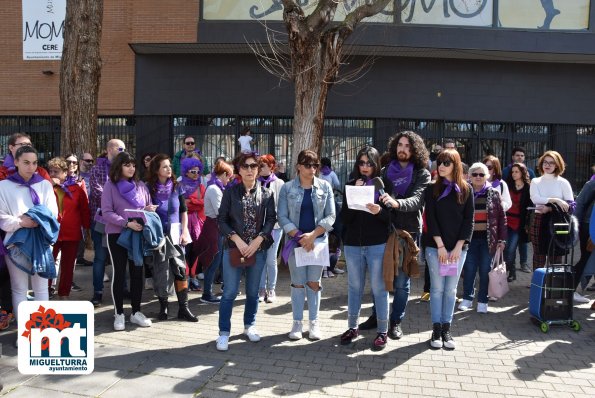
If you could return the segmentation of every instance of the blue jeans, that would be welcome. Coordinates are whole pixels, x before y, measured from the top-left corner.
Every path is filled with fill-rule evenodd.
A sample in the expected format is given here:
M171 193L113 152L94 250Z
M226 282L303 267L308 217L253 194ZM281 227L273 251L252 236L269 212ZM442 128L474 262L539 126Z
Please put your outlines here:
M219 315L219 334L229 336L231 328L231 318L234 301L238 294L241 277L245 269L245 283L246 295L244 313L244 329L254 325L258 306L258 287L263 268L266 260L266 253L260 250L255 254L256 258L256 262L253 266L245 268L231 266L229 252L227 248L223 253L223 261L222 265L224 280L224 286L223 295L220 302Z
M272 231L273 243L267 251L267 257L265 267L262 274L259 287L261 289L265 289L267 284L267 276L268 278L268 290L275 290L277 279L278 270L277 269L277 260L278 250L281 239L282 233L281 235L282 230L283 229L279 228Z
M293 315L293 320L302 321L305 301L307 296L309 316L309 320L313 321L318 319L318 315L322 290L321 281L323 266L313 265L297 267L293 251L288 260L288 264L290 272L291 286L291 299ZM306 282L314 282L318 283L319 289L315 292Z
M518 246L519 248L520 264L528 264L528 249L531 243L529 242L519 242Z
M91 236L93 243L94 250L93 271L93 280L94 292L99 294L103 294L104 284L105 265L107 257L107 249L103 245L103 235L100 233L95 231L95 221L91 225Z
M219 234L217 243L218 245L218 251L213 258L211 263L204 274L203 291L202 298L213 298L212 287L217 271L220 269L222 263L223 257L223 245L224 237Z
M513 274L514 272L516 257L516 251L518 246L519 252L522 253L522 249L523 243L519 243L519 232L508 228L507 239L504 255L504 258L507 266L507 270L513 270ZM522 259L520 264L523 264Z
M488 303L488 294L489 274L491 267L491 258L489 251L488 243L485 237L480 239L474 239L470 242L466 259L464 263L464 270L463 287L464 289L463 298L467 300L473 301L475 294L474 289L476 275L479 273L479 287L477 295L477 299L478 303Z
M431 283L430 294L430 306L432 323L451 323L453 316L456 298L456 294L457 286L466 256L468 251L463 250L458 264L456 276L440 276L437 249L432 247L426 247L425 251L426 257L426 261L429 267Z
M348 327L355 329L358 327L362 298L364 292L366 276L366 271L369 270L370 274L370 281L376 309L378 326L377 327L377 333L387 333L388 329L388 317L389 313L388 304L389 299L388 291L386 291L383 276L383 256L386 244L381 245L363 246L344 246L345 256L348 272Z

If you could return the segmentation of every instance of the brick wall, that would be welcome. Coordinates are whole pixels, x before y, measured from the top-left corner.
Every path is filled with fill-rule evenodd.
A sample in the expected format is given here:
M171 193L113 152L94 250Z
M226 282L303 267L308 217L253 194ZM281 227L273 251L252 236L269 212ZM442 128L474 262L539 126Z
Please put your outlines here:
M199 11L199 0L145 0L141 1L127 0L104 0L104 11L102 45L101 49L103 64L99 100L99 113L104 115L129 114L134 113L134 79L135 65L134 54L129 45L130 43L153 42L159 43L186 42L196 42ZM22 6L20 1L5 1L0 7L0 50L2 66L0 70L0 115L56 115L60 113L59 89L60 69L60 61L23 61L22 56ZM44 70L52 70L54 75L43 75Z

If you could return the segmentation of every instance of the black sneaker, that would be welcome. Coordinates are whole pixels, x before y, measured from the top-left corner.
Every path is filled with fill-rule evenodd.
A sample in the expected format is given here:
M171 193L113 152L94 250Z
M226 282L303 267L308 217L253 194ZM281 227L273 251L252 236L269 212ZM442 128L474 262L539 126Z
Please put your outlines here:
M77 259L76 264L76 265L81 266L93 266L93 262L85 259Z
M91 300L91 302L94 306L95 307L99 307L102 303L102 294L97 293L96 292Z
M341 345L347 345L351 343L352 343L353 339L354 339L359 336L359 330L357 329L350 328L345 332L341 335L340 339L341 341Z
M80 286L78 286L73 280L71 287L71 291L75 292L79 292L83 290Z
M359 325L359 329L362 330L369 330L376 329L377 327L377 319L375 315L371 315L367 320L360 324Z
M446 324L442 324L441 331L441 335L443 346L443 348L450 350L454 350L456 346L455 347L455 342L450 332L450 324L448 323L444 323Z
M434 323L433 326L433 331L431 337L430 343L430 347L434 349L438 349L442 348L443 344L442 337L442 325L439 323Z
M383 333L378 333L377 336L373 342L372 349L372 350L377 351L383 350L386 347L387 343L387 334Z
M401 327L401 323L397 323L396 321L390 321L390 326L388 331L388 335L391 339L396 340L401 339L403 336L402 328Z

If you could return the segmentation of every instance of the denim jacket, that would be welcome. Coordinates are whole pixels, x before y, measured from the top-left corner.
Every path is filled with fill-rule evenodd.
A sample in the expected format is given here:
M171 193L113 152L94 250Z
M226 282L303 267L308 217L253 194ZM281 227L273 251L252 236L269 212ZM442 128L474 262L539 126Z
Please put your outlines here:
M298 229L300 217L301 206L305 190L300 185L299 175L296 178L284 184L281 188L279 196L278 211L278 222L285 232L288 233L293 230ZM331 231L336 218L334 197L331 185L327 182L314 176L312 187L312 199L315 217L315 224L324 228L327 232Z

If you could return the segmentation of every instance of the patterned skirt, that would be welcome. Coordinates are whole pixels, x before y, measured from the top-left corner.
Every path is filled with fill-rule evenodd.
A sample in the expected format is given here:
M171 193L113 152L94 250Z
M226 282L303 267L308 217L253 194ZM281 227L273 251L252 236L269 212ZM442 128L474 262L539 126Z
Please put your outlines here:
M542 213L536 213L533 218L533 220L530 227L529 234L530 241L532 242L533 252L533 270L545 267L548 257L546 252L543 252L543 245L539 243L544 240L548 240L552 237L544 236L542 225L544 217ZM557 256L550 259L550 262L559 263L562 261L562 257Z

